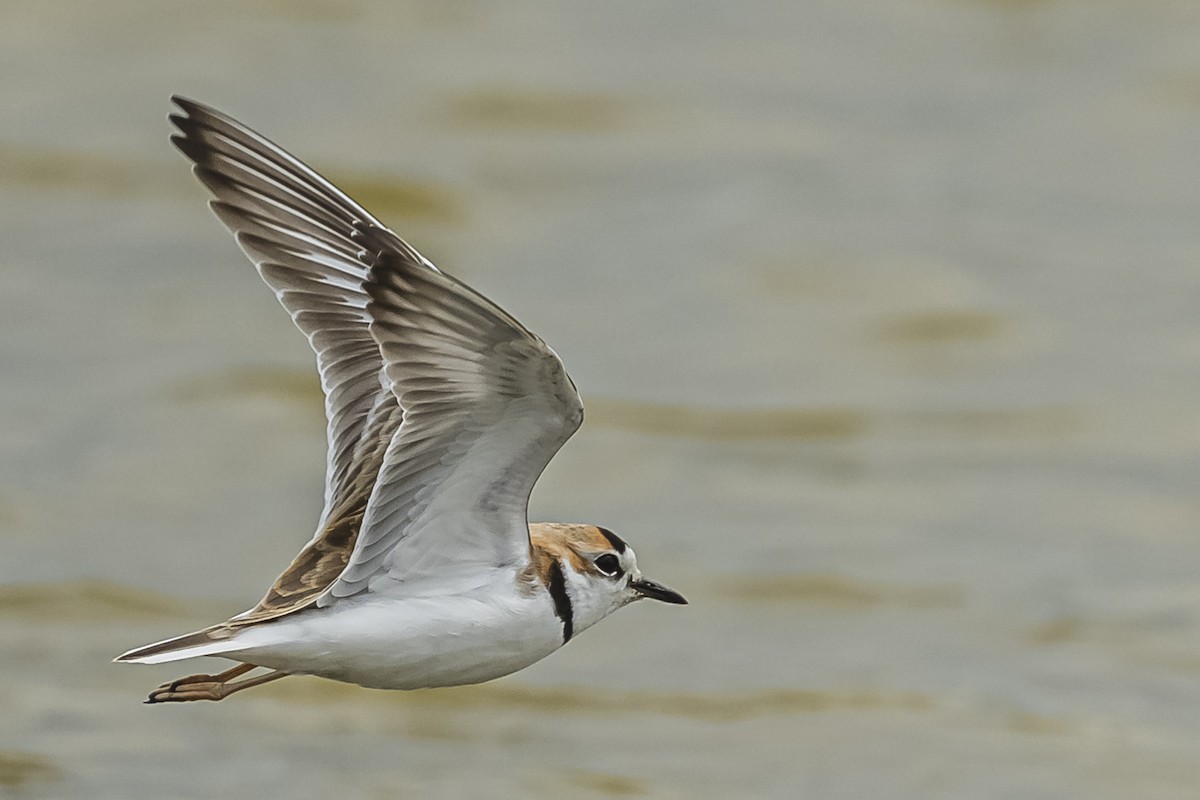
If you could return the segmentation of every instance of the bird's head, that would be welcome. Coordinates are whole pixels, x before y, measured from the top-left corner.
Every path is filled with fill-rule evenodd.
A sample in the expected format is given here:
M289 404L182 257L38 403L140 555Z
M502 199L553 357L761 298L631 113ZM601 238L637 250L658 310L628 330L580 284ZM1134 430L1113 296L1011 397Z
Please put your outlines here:
M552 598L556 598L556 610L560 614L569 609L573 632L577 633L622 607L639 599L652 599L674 604L687 604L686 599L677 592L644 577L637 565L636 554L620 537L607 529L592 525L570 524L538 524L530 527L534 548L554 560L548 565L546 582Z

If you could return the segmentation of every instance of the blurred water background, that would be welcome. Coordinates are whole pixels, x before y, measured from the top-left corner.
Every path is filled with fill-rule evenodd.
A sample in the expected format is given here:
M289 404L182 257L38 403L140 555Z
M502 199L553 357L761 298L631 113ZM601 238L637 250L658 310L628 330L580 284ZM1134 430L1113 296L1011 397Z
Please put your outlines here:
M0 11L0 639L0 796L19 798L981 798L1196 798L1200 783L1200 4L1179 1L963 0L597 3L335 2L48 3L8 0ZM599 521L632 541L647 572L690 597L688 609L639 603L531 669L484 687L388 694L295 678L220 703L148 708L139 702L159 682L221 662L139 668L108 663L122 649L209 623L250 606L309 535L319 510L324 444L321 398L306 344L204 204L206 195L166 140L170 93L190 95L241 118L327 174L445 269L495 298L559 351L587 401L588 422L553 463L533 496L533 518Z

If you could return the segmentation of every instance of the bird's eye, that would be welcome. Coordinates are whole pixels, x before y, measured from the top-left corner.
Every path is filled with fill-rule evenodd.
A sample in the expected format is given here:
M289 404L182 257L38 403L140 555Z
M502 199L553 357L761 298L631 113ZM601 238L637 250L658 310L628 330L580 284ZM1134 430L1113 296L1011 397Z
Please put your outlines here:
M619 559L613 554L609 553L605 553L596 558L594 562L597 569L604 574L610 576L616 576L621 572Z

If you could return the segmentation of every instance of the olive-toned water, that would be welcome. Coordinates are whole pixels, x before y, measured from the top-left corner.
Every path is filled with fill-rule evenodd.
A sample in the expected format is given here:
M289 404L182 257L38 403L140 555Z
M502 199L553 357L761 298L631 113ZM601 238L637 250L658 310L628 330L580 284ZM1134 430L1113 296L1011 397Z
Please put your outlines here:
M843 798L1195 798L1200 780L1200 12L1194 3L956 0L700 3L251 2L52 4L17 1L0 8L0 370L0 797L29 798ZM319 510L325 438L310 350L204 204L207 196L166 141L168 94L177 91L229 111L311 162L449 271L500 302L559 351L587 402L587 423L549 468L532 501L534 518L601 522L631 541L647 574L685 593L690 607L642 603L622 611L533 668L485 686L396 694L294 678L214 704L148 708L139 702L159 682L221 662L139 667L108 663L123 649L219 620L252 604L310 534Z

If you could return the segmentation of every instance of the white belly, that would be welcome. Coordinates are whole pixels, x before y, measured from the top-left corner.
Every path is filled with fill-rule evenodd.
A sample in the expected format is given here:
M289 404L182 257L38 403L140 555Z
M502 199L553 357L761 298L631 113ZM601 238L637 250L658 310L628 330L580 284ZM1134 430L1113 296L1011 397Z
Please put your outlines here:
M370 594L342 601L329 608L304 610L272 622L244 630L236 640L251 646L229 656L262 666L298 674L310 674L373 688L410 689L478 683L515 672L547 656L562 644L562 627L545 592L525 596L514 591L510 585L505 592L449 597L388 598Z

